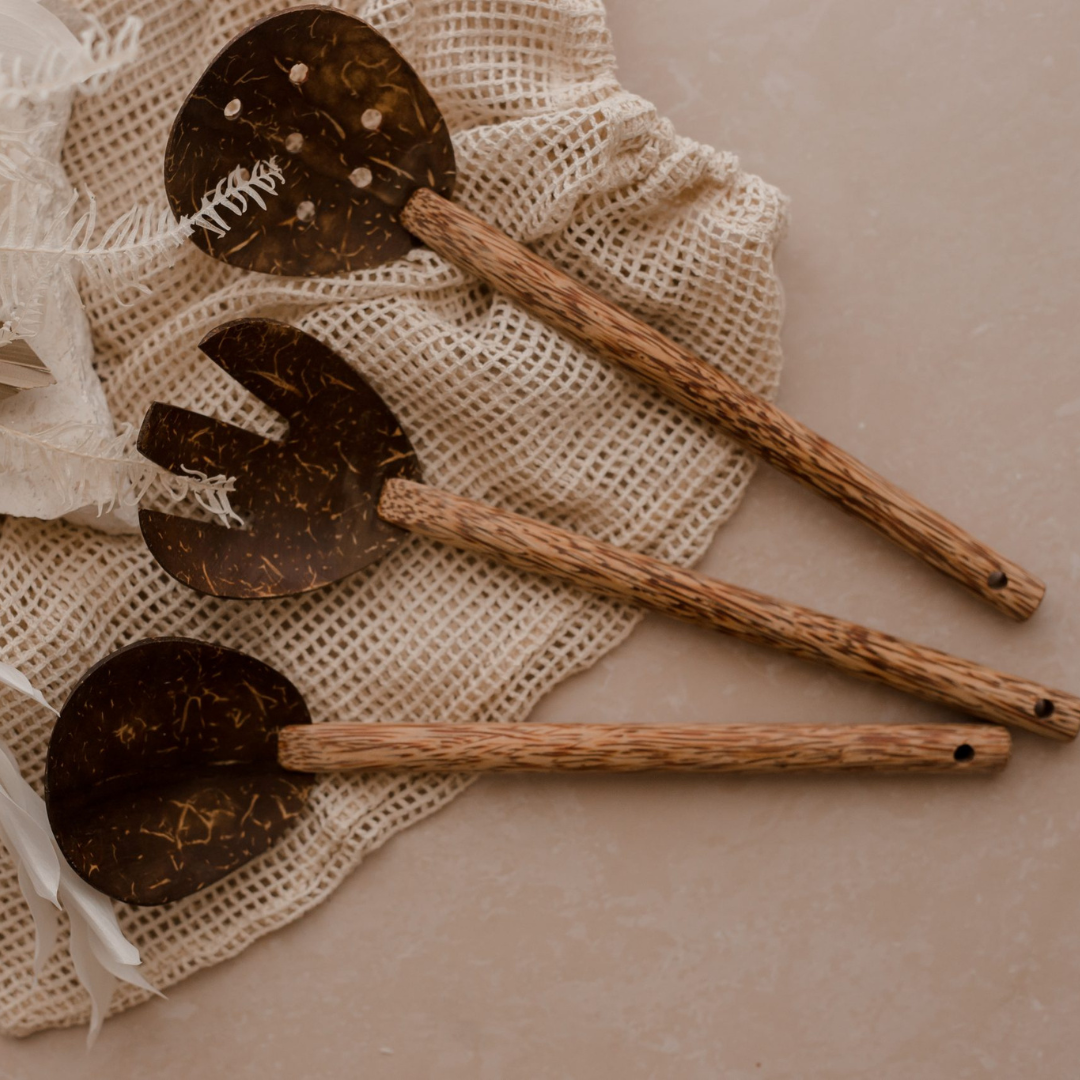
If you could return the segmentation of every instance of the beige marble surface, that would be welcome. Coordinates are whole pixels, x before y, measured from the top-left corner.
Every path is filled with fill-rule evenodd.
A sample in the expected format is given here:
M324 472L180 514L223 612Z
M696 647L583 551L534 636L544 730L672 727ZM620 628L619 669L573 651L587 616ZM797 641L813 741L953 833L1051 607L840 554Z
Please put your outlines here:
M0 1078L423 1078L854 1078L944 1080L977 1077L1070 1079L1080 1074L1080 751L1019 735L1011 768L996 780L499 779L482 781L446 810L392 841L313 916L113 1022L88 1058L80 1030L0 1042ZM624 84L657 102L685 134L740 152L744 162L792 195L795 217L779 263L789 298L782 405L1046 578L1050 595L1031 624L1011 625L782 478L764 470L703 565L707 571L1080 691L1080 377L1076 341L1079 8L1073 3L775 0L612 0L610 14ZM558 689L536 719L922 719L945 713L766 652L653 618L601 666Z

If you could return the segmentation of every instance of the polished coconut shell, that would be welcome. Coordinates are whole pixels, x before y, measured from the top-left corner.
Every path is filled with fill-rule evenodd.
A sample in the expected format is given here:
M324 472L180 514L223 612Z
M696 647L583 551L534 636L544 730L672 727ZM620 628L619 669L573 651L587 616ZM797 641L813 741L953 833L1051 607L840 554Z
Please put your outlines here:
M197 214L204 198L224 178L274 158L285 176L274 196L267 196L265 209L251 202L223 236L197 226L191 240L211 256L249 270L294 276L318 276L374 267L403 255L417 243L398 221L398 213L417 187L428 187L448 198L454 187L455 165L451 139L438 108L412 68L384 37L358 18L324 7L304 6L262 19L229 42L212 62L180 108L168 141L164 167L166 192L176 217Z
M240 652L193 639L165 638L140 641L117 651L91 668L71 692L51 735L46 764L46 801L49 818L61 851L78 874L98 890L125 902L143 905L167 903L199 891L265 851L288 830L304 807L314 777L280 768L277 758L277 731L284 726L311 723L301 693L272 667Z

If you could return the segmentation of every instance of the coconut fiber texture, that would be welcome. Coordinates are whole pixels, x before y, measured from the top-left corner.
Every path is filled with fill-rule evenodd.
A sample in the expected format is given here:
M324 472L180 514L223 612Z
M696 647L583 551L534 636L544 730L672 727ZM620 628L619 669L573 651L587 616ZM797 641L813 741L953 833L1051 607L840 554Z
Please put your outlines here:
M115 420L137 424L153 399L170 402L269 433L279 422L196 350L206 330L236 316L266 316L293 322L338 350L368 378L403 421L432 484L683 564L695 562L738 502L753 470L752 459L704 424L557 334L425 248L380 269L337 278L287 279L250 274L212 261L190 244L150 281L154 293L127 307L84 288L100 373ZM459 162L457 200L755 389L771 396L779 376L782 294L772 266L787 207L777 190L740 170L736 157L680 137L650 104L620 88L600 0L375 0L339 6L372 21L417 69L448 121ZM146 636L189 635L242 649L278 668L302 690L315 719L363 722L518 720L557 682L595 662L628 634L639 617L631 608L416 537L364 573L313 594L276 601L240 602L202 597L176 584L154 564L139 535L111 536L61 522L9 518L0 528L0 652L59 705L82 673L111 650ZM145 975L161 989L227 957L322 902L365 855L463 790L465 777L381 775L333 776L320 781L303 821L274 850L196 896L164 908L122 910L121 923L142 951ZM281 5L255 0L92 0L86 6L109 28L131 13L144 19L142 54L103 96L77 102L64 153L69 177L92 188L106 223L137 202L164 204L161 161L169 126L185 94L226 39ZM86 1020L89 1005L61 941L36 989L32 980L33 929L7 853L0 850L0 1026L13 1035ZM0 690L0 732L39 789L51 719L43 708ZM112 1008L128 1008L146 995L122 984Z

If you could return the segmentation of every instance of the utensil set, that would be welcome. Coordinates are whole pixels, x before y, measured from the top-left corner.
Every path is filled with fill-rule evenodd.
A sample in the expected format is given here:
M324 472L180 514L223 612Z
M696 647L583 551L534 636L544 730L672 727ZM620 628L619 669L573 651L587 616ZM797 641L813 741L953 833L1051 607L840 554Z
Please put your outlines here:
M634 374L1013 618L1029 618L1043 597L1041 582L771 404L452 201L456 165L447 124L415 72L386 40L359 19L322 7L300 7L262 20L228 43L197 83L176 117L166 151L165 186L174 213L191 214L223 175L275 158L284 179L265 207L249 206L239 226L222 236L199 230L191 239L209 255L250 271L298 276L334 274L378 266L424 243L562 332ZM46 797L57 842L78 873L107 894L135 904L167 903L199 890L267 849L300 813L317 771L383 768L439 771L640 770L739 772L854 771L976 773L1004 765L1011 751L1008 731L990 724L834 725L312 724L301 696L284 676L252 657L205 642L167 638L136 643L100 661L75 687L54 730L48 754ZM214 328L199 346L210 359L288 422L280 441L164 403L150 407L139 434L140 452L169 471L235 475L233 503L245 523L237 529L143 509L139 521L151 554L176 581L205 594L245 600L293 595L329 586L375 562L415 533L866 678L979 717L1067 741L1080 732L1080 698L431 486L405 430L374 389L342 357L300 329L264 319L243 319Z

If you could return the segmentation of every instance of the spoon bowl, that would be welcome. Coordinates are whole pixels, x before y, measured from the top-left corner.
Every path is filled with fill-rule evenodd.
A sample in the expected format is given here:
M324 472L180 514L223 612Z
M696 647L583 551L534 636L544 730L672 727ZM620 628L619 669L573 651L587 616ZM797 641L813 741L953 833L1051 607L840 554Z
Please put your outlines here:
M46 763L46 799L50 821L60 849L77 872L94 887L115 898L137 904L164 904L201 889L268 849L289 828L305 804L314 777L278 766L276 733L283 727L311 724L307 708L298 690L273 668L241 652L192 639L164 638L140 641L114 653L88 670L68 697L51 736Z
M294 276L318 276L369 268L404 255L419 242L400 223L398 213L421 185L449 197L456 177L452 142L439 110L412 68L382 36L357 18L330 9L308 6L269 16L226 45L208 67L181 107L169 136L165 159L165 190L176 217L197 212L205 194L226 174L275 157L283 166L284 179L264 209L251 206L239 224L220 237L207 230L196 230L191 239L208 254L248 270Z

